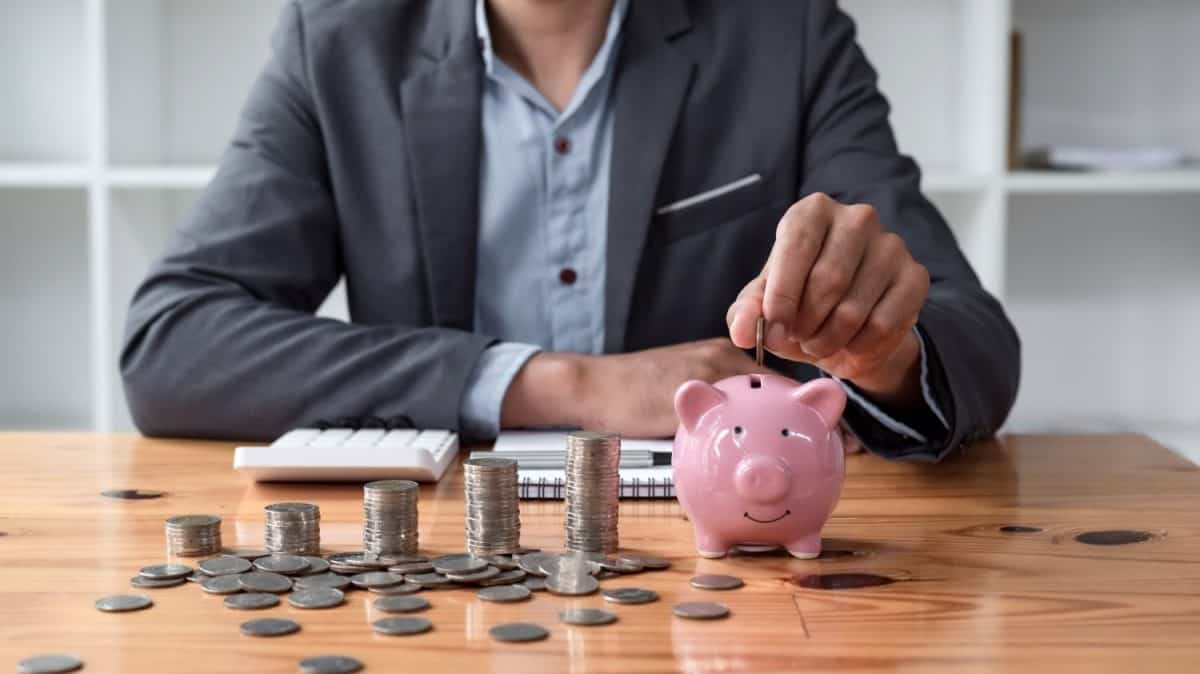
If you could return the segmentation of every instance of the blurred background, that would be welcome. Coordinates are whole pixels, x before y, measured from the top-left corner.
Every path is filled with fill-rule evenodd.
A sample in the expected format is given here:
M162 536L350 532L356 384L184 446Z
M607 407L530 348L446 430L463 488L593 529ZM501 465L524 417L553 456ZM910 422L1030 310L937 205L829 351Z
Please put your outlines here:
M1200 83L1200 2L1184 0L843 0L894 108L892 119L902 150L915 156L925 171L924 189L942 208L985 285L1003 300L1024 341L1022 390L1006 431L1140 431L1200 462L1200 227ZM0 428L132 430L115 364L131 291L215 169L248 88L267 56L268 38L284 0L0 0ZM346 316L339 289L322 308L327 315Z

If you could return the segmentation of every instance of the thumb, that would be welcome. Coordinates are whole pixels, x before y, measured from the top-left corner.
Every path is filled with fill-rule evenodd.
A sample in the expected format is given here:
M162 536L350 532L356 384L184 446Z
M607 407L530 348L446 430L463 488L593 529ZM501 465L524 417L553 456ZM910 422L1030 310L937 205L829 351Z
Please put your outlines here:
M734 345L742 349L750 349L756 347L756 338L757 320L762 314L766 279L764 275L760 275L745 286L728 310L726 319L729 330L729 336Z

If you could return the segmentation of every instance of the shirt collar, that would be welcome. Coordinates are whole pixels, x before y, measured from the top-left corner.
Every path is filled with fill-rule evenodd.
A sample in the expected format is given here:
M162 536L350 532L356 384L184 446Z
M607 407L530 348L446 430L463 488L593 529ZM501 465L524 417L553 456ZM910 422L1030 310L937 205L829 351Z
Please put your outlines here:
M611 11L604 41L587 70L602 72L607 70L630 0L616 0ZM494 51L487 17L486 0L475 0L475 27L486 72L489 76L494 75L496 57Z

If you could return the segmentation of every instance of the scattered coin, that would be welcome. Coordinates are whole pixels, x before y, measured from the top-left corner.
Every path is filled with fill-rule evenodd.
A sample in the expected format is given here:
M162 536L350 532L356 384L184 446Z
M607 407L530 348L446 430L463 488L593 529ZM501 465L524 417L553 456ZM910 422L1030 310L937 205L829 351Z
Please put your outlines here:
M718 590L729 590L738 588L743 586L743 580L734 576L715 574L701 574L691 578L689 584L694 587L699 589Z
M131 586L141 589L159 589L179 586L188 582L186 577L170 579L151 579L139 575L131 578L130 581Z
M240 575L239 579L243 589L249 592L260 592L281 593L289 591L292 587L292 580L286 576L276 573L256 571Z
M289 575L302 573L310 567L304 556L286 555L272 555L257 559L253 563L254 568L260 571Z
M373 630L379 633L389 635L414 635L429 631L432 627L432 622L427 618L416 616L395 616L374 621L371 625Z
M326 559L332 566L336 565L353 567L357 567L359 573L365 570L384 569L390 564L380 561L379 556L373 553L361 551L345 552L331 554Z
M191 582L201 582L211 576L202 572L198 570L194 570L193 572L186 577L186 581Z
M569 553L562 555L551 555L542 558L540 562L540 570L547 576L553 575L562 571L596 576L602 569L599 563L591 559L584 553Z
M478 598L482 600L501 603L510 603L529 599L532 591L520 584L513 585L509 585L500 585L481 588L477 594Z
M326 587L293 591L288 597L289 604L294 607L304 609L318 609L335 607L342 604L345 599L344 592L335 588Z
M261 618L243 622L240 627L241 633L248 636L265 637L273 637L291 634L300 630L300 625L293 620L277 618Z
M541 565L544 560L558 556L553 554L539 551L522 555L518 561L520 568L533 576L543 577L547 574L542 571Z
M276 607L280 602L279 598L275 594L254 592L254 593L235 594L226 597L223 602L226 607L239 610L258 610Z
M259 548L243 548L229 548L222 551L222 554L227 556L236 557L250 561L272 554L265 549Z
M22 674L62 674L78 670L83 667L83 663L78 657L62 654L47 654L26 658L17 662L17 673Z
M559 615L561 621L567 624L591 626L610 624L617 620L617 616L613 613L604 610L591 608L577 608L562 611Z
M308 564L308 568L302 573L305 575L311 575L324 573L330 570L330 563L323 558L314 556L304 556L302 557Z
M100 495L110 498L128 500L142 500L159 498L163 496L165 492L159 491L135 489L115 489L102 491Z
M161 564L142 567L138 574L148 579L157 580L183 579L194 571L190 566L179 564Z
M606 558L598 562L602 569L622 574L637 573L644 570L644 565L639 559L632 557L618 557L614 558Z
M430 607L430 602L423 597L410 595L406 596L385 596L373 601L372 606L378 610L389 613L406 613L418 611L426 609Z
M546 591L546 587L545 578L536 576L529 576L522 581L522 585L534 592L541 591Z
M224 595L237 593L242 591L239 575L221 575L207 578L199 584L203 591L212 594Z
M481 558L490 565L495 567L503 571L518 569L518 562L510 556L506 555L488 555Z
M476 582L481 586L491 586L504 585L518 583L527 577L527 574L522 570L518 568L517 569L505 570L490 578Z
M496 577L502 572L496 567L490 565L479 571L465 574L446 573L447 578L453 581L465 583L476 583Z
M684 618L693 619L715 619L724 617L728 615L729 609L723 604L715 602L683 602L675 604L672 608L674 615Z
M238 557L222 556L204 560L198 563L199 570L207 575L214 576L237 574L249 572L253 566L249 561Z
M657 593L653 590L630 587L607 589L602 593L605 600L613 603L624 604L643 604L656 601L659 597Z
M350 579L337 574L327 572L318 574L303 576L296 578L293 582L293 588L299 590L315 589L324 587L344 590L351 585Z
M380 587L374 587L368 588L369 592L383 596L396 596L413 594L427 588L420 584L406 581L406 582L395 585Z
M405 576L406 582L415 583L430 588L445 585L451 582L447 577L439 573L427 573L423 574L414 574Z
M350 578L351 582L357 587L368 589L372 588L393 586L405 582L405 576L384 571L372 571L358 574Z
M459 553L437 557L429 561L436 571L443 574L465 574L482 571L489 565L484 561L467 553Z
M660 557L639 554L637 555L622 555L622 558L635 561L641 564L645 570L664 570L670 568L671 564L670 560Z
M434 566L427 561L414 561L401 563L388 567L388 572L405 575L424 573L430 573L434 572Z
M148 597L137 595L111 595L113 596L104 597L95 601L95 608L104 612L126 612L140 610L148 608L153 605L153 601Z
M586 595L596 592L599 586L598 582L592 575L572 573L557 573L546 577L545 582L546 589L552 593L567 596L579 596Z
M429 563L428 557L416 554L387 553L376 555L377 560L386 566L419 563Z
M300 661L298 670L303 674L350 674L363 670L363 664L356 659L348 656L331 655L308 658Z
M489 629L489 635L494 639L504 642L527 642L545 639L549 636L549 632L542 626L530 623L507 623L494 626Z

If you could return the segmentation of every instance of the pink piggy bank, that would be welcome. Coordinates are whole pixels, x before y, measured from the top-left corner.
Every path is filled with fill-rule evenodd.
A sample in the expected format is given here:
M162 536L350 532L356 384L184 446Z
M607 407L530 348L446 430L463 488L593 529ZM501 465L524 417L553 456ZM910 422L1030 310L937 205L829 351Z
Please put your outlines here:
M674 440L673 468L677 498L693 524L698 552L702 557L722 557L734 545L783 545L795 558L814 558L821 552L821 530L839 498L844 475L843 445L837 426L847 400L841 385L830 379L819 379L802 384L778 375L738 375L713 384L689 380L678 389L673 402L680 424Z

